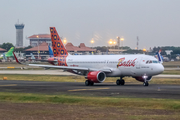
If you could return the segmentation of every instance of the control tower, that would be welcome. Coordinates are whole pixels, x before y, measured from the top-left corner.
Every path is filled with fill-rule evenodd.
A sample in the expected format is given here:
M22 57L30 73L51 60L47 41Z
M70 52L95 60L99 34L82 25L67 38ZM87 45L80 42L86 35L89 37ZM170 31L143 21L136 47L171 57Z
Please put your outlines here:
M16 32L16 47L23 47L23 32L24 24L15 24Z

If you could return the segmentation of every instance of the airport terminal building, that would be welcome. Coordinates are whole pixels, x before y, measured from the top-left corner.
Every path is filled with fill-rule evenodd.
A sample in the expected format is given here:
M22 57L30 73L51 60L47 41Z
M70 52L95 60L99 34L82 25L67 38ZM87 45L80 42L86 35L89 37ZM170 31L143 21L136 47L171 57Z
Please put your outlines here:
M5 51L6 53L6 50L2 48L0 48L0 54L4 53Z
M48 45L52 45L45 42L44 42L42 43L38 46L32 47L34 48L27 49L25 50L26 58L27 59L29 58L30 60L31 56L30 53L34 53L33 54L37 59L38 57L38 49L39 51L39 58L42 59L47 59L49 56L49 52ZM68 52L69 53L73 55L78 55L91 54L91 53L96 51L96 49L92 49L88 47L86 47L84 43L82 43L78 46L75 46L71 43L67 43L65 46Z
M30 41L30 46L34 47L39 45L44 42L45 42L49 45L52 46L51 38L50 34L36 34L34 35L28 37L28 38ZM38 42L39 42L39 43L38 44Z

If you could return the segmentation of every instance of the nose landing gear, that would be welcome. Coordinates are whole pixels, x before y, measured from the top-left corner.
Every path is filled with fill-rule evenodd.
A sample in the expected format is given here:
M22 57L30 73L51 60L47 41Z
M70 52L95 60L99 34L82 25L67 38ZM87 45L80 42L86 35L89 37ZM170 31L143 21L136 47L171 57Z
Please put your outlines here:
M145 86L148 86L149 84L147 80L148 76L145 74L144 75L143 77L144 81L143 85Z
M144 86L148 86L149 84L146 80L143 84Z

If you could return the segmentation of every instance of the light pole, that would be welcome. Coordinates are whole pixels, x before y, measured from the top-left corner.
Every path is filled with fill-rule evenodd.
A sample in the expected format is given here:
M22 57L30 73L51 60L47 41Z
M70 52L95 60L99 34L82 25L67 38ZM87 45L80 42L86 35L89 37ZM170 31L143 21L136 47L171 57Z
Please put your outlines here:
M114 43L114 50L115 48L116 42L114 38L113 45Z
M112 39L110 39L108 43L110 44L108 45L112 45L113 43Z
M92 49L93 47L94 39L92 37L91 43L92 45Z
M39 36L37 34L38 42L38 60L39 58Z
M66 38L64 38L63 43L66 44L67 42Z
M113 42L111 38L108 42L110 46L114 43Z
M143 50L144 54L145 54L147 50L144 48Z
M122 42L122 50L123 48L123 44L124 38L122 36L120 39Z
M120 37L118 35L117 37L118 49L119 50L120 41Z

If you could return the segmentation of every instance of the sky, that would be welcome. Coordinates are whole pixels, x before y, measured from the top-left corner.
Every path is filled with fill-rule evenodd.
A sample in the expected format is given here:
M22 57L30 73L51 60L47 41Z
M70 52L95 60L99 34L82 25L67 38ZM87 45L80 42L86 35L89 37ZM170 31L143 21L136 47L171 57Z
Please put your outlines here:
M180 0L0 0L0 44L6 42L10 42L16 45L16 30L14 25L18 22L25 24L23 36L24 38L24 46L28 46L30 41L26 38L34 34L50 34L49 27L55 27L58 32L60 36L66 38L68 42L72 42L76 46L83 42L88 46L107 46L110 39L116 40L117 36L123 37L124 41L120 43L120 46L128 46L134 49L137 43L137 35L139 38L139 48L141 49L145 48L147 49L159 46L180 46L180 13L179 15L180 7ZM90 42L93 37L95 41L93 45Z

